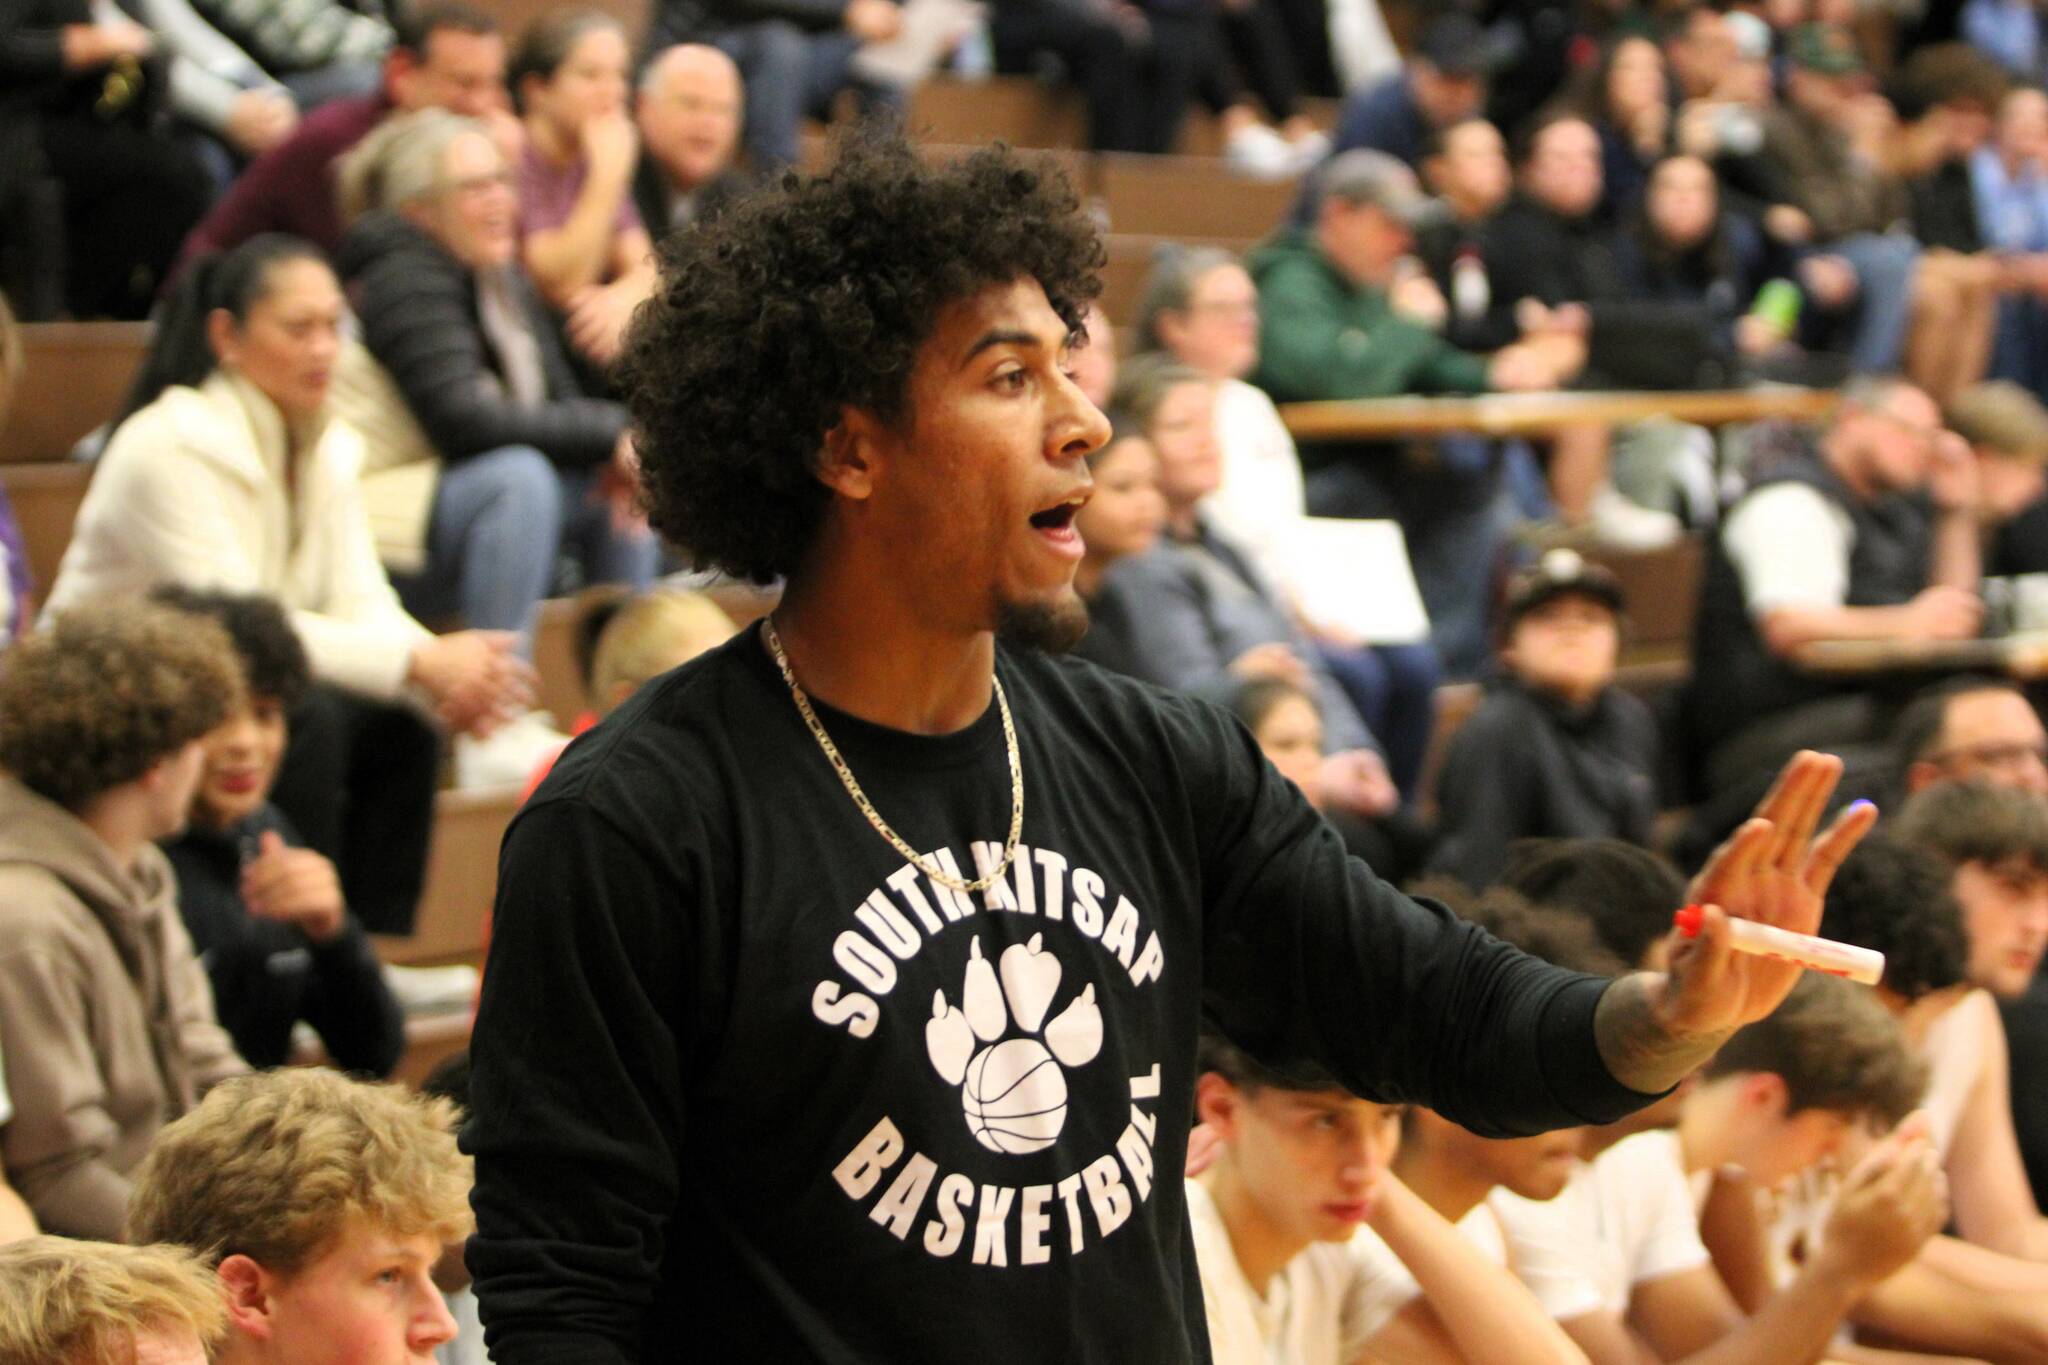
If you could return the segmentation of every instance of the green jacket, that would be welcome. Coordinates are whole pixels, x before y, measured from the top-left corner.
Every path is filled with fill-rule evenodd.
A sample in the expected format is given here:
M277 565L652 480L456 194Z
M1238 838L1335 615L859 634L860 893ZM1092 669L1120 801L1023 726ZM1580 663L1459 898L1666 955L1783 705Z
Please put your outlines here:
M1353 285L1326 260L1310 229L1286 228L1248 254L1247 265L1258 286L1261 321L1260 362L1252 380L1278 402L1384 397L1418 393L1472 393L1488 391L1488 357L1460 350L1430 330L1393 312L1384 290Z

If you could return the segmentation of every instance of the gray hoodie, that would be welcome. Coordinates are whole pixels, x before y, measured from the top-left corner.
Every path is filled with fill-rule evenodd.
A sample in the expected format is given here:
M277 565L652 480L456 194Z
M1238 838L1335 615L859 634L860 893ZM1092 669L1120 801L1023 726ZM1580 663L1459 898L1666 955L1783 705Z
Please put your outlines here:
M174 877L160 850L146 845L130 871L117 867L111 850L78 817L0 774L0 1037L15 1116L0 1129L0 1162L48 1232L118 1241L129 1196L129 1178L160 1126L186 1112L213 1083L248 1070L216 1018L207 978L177 913Z

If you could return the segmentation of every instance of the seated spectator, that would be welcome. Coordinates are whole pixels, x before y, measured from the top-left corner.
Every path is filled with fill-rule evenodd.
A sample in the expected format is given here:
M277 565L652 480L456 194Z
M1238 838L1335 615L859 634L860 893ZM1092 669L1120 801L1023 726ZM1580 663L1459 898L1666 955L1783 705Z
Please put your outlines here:
M1391 295L1400 263L1413 249L1412 226L1425 207L1413 174L1383 152L1361 151L1334 157L1318 174L1314 227L1283 229L1246 258L1258 288L1261 322L1255 383L1277 402L1386 396L1414 392L1470 392L1553 388L1560 377L1553 360L1523 342L1486 356L1456 349L1423 322L1400 312ZM1305 447L1307 509L1314 515L1393 519L1402 526L1447 673L1467 677L1479 667L1486 650L1485 620L1499 533L1493 509L1499 482L1491 462L1475 469L1443 459L1412 469L1401 453L1380 443Z
M335 190L336 162L392 113L437 107L475 118L512 120L504 110L505 46L494 18L457 0L433 0L408 13L398 24L395 43L384 58L380 90L333 102L314 112L284 141L249 165L185 241L180 263L211 252L229 250L261 232L281 232L303 238L331 254L338 248L343 231Z
M0 1249L0 1360L39 1365L111 1365L114 1361L139 1365L205 1365L225 1329L225 1312L216 1284L194 1253L167 1247L131 1247L51 1237L32 1238Z
M1162 254L1150 274L1136 324L1138 350L1168 354L1214 381L1216 437L1223 463L1222 483L1203 503L1203 514L1252 556L1255 568L1284 595L1302 601L1309 581L1284 548L1306 515L1299 454L1271 399L1243 378L1257 366L1259 333L1256 286L1232 254L1211 247ZM1442 673L1433 646L1421 645L1366 645L1367 664L1381 675L1372 688L1376 702L1366 713L1367 725L1386 743L1391 773L1404 792L1413 792L1434 719L1434 692ZM1359 645L1341 626L1309 619L1295 606L1317 643L1355 651Z
M2011 381L1993 380L1967 390L1948 405L1947 425L1968 442L1975 459L1978 519L1988 536L1983 568L1986 576L2014 576L2048 571L2048 478L2048 411L2034 395Z
M1685 7L1669 18L1663 30L1662 48L1671 86L1672 106L1681 108L1686 102L1712 99L1719 91L1727 68L1738 59L1737 40L1725 14L1710 4Z
M2040 796L2048 796L2048 732L2023 691L2008 679L1967 674L1926 689L1902 711L1894 733L1903 793L1910 797L1940 782L1978 782L2011 787Z
M26 1203L8 1180L4 1166L0 1164L0 1246L36 1235L37 1228L34 1216ZM0 1127L4 1127L13 1116L12 1102L7 1092L4 1069L0 1067ZM4 1053L0 1053L0 1061L4 1061Z
M62 260L62 305L75 318L144 318L177 250L177 243L205 210L214 189L203 166L187 148L157 133L149 115L152 102L162 96L169 78L156 35L140 24L95 10L88 0L38 0L10 6L0 18L0 67L9 73L7 93L0 100L0 123L25 122L30 133L8 164L9 178L54 180L61 203L62 241L42 247L43 266ZM8 236L31 229L20 215L10 214Z
M1589 80L1577 104L1599 136L1606 201L1618 218L1625 218L1639 205L1648 183L1650 171L1670 148L1674 101L1663 48L1649 36L1626 33L1612 40L1589 72Z
M247 1068L215 1018L206 974L178 917L172 871L152 841L182 829L204 764L203 737L240 705L242 686L231 645L219 627L150 603L116 600L77 608L13 647L0 677L0 958L0 1018L14 1118L0 1127L0 1161L47 1232L112 1240L120 1235L133 1171L161 1125L189 1110L212 1085Z
M807 7L763 7L748 0L657 0L651 18L647 50L658 52L679 43L704 43L722 50L737 63L745 83L744 141L751 167L758 174L776 174L798 161L800 125L805 117L826 118L839 92L851 90L869 111L894 105L896 94L861 79L852 60L861 45L895 38L904 24L902 8L893 0L829 0Z
M1492 350L1513 343L1521 332L1511 310L1495 306L1487 228L1512 191L1512 174L1500 130L1476 114L1432 133L1426 142L1422 165L1423 179L1446 212L1416 228L1415 251L1447 304L1442 334L1455 345L1468 350Z
M234 645L248 686L241 705L205 738L206 759L185 831L161 845L176 876L179 912L211 980L217 1015L245 1060L262 1069L291 1061L293 1029L302 1021L318 1035L330 1060L342 1070L384 1077L395 1066L405 1046L404 1021L361 926L349 912L334 864L305 844L288 817L267 799L286 749L289 717L312 683L306 655L284 612L269 598L166 588L153 595L167 606L220 623Z
M1330 152L1331 140L1301 109L1300 99L1306 78L1291 42L1281 0L1250 0L1246 3L1218 5L1211 11L1217 34L1211 41L1212 70L1202 83L1201 95L1216 114L1226 162L1247 174L1292 179L1320 162ZM1238 81L1239 73L1259 99L1256 107ZM1272 123L1261 121L1259 105Z
M1530 839L1513 844L1496 887L1513 893L1540 909L1558 911L1589 924L1600 945L1626 965L1661 971L1666 965L1675 908L1685 903L1686 883L1667 859L1641 846L1610 837Z
M1076 513L1074 523L1083 540L1083 557L1075 572L1075 589L1089 610L1090 628L1074 651L1078 656L1117 672L1137 676L1140 665L1130 654L1135 642L1133 628L1120 614L1126 605L1103 591L1109 569L1119 561L1152 551L1165 524L1166 504L1160 490L1159 458L1154 446L1131 414L1109 407L1110 437L1086 457L1094 488L1090 498Z
M1616 263L1623 292L1632 298L1663 301L1697 309L1719 352L1729 359L1766 357L1792 343L1792 332L1781 321L1754 311L1753 306L1769 267L1765 245L1752 222L1722 210L1718 183L1710 166L1695 156L1675 155L1660 160L1649 170L1641 209L1624 229L1617 242Z
M432 1276L447 1250L458 1245L474 1226L468 1203L472 1163L456 1149L456 1107L389 1085L366 1084L324 1070L290 1068L247 1077L223 1087L161 1135L137 1175L128 1231L132 1241L166 1243L191 1250L211 1263L227 1305L228 1331L214 1358L221 1365L423 1360L454 1339L457 1329Z
M1230 706L1271 764L1294 784L1342 838L1349 853L1362 859L1386 880L1400 884L1421 869L1432 840L1428 829L1404 807L1369 821L1325 800L1324 767L1327 757L1321 711L1314 693L1285 678L1269 677L1244 680L1230 693Z
M1481 113L1486 105L1489 77L1503 64L1500 50L1484 29L1463 13L1447 13L1432 19L1407 57L1402 70L1351 94L1346 100L1334 138L1334 154L1364 148L1386 153L1419 172L1428 135Z
M424 697L464 748L530 704L530 670L515 654L512 634L469 631L435 637L403 610L376 557L357 482L361 438L326 406L344 305L331 269L309 244L267 235L189 269L159 324L137 386L99 464L50 598L52 613L109 592L140 592L163 583L271 595L290 613L319 682L301 716L275 798L310 842L340 865L349 903L372 932L408 932L423 877L439 761L439 737L406 698Z
M1109 604L1094 628L1126 632L1117 649L1139 678L1164 686L1220 698L1248 677L1280 677L1316 691L1335 753L1326 764L1327 799L1371 819L1388 814L1399 800L1364 713L1379 677L1360 651L1320 648L1303 633L1239 548L1203 517L1199 504L1216 488L1221 468L1214 437L1213 385L1200 373L1162 356L1126 365L1119 383L1116 409L1128 413L1158 457L1159 487L1165 503L1165 539L1151 550L1118 560L1104 572L1100 596Z
M517 165L517 204L522 264L542 298L566 320L565 333L582 356L602 367L616 357L627 320L654 284L653 246L633 201L632 186L639 139L626 101L629 55L626 37L616 20L596 9L546 12L520 38L508 73L514 101L525 122L525 144Z
M2023 0L1964 0L1957 20L1961 36L2020 81L2039 81L2043 75L2043 59L2041 17L2037 9Z
M1501 633L1501 679L1447 745L1436 787L1439 840L1430 866L1458 877L1476 892L1494 884L1508 861L1509 844L1520 838L1611 836L1646 845L1656 813L1657 740L1655 723L1644 703L1614 685L1623 600L1613 573L1557 548L1509 585Z
M579 566L582 583L622 582L639 590L652 581L660 546L633 510L631 447L622 405L584 394L555 322L517 262L514 198L502 156L481 124L439 111L424 111L387 124L352 153L342 172L345 213L354 220L339 258L371 352L389 373L443 464L429 514L427 565L400 585L417 610L432 615L455 609L469 624L530 633L536 604L554 587L557 545Z
M740 137L743 94L738 68L722 51L702 44L680 44L656 55L641 74L634 112L641 148L632 186L633 199L644 226L655 237L715 216L746 187L746 178L733 167Z
M1401 1107L1356 1098L1314 1066L1268 1067L1219 1037L1202 1040L1196 1112L1217 1141L1213 1163L1187 1183L1188 1210L1213 1356L1218 1365L1263 1365L1280 1358L1294 1365L1338 1365L1362 1359L1567 1365L1585 1360L1499 1260L1489 1258L1387 1171L1400 1137ZM1405 1306L1387 1303L1375 1281L1390 1274L1414 1274L1419 1296ZM1377 1256L1361 1256L1346 1244L1369 1228Z
M1893 833L1901 842L1935 853L1953 870L1950 888L1961 910L1967 944L1965 979L2003 1007L2019 1004L2035 984L2048 935L2048 807L2038 793L1971 782L1940 782L1914 796L1895 819ZM2048 1222L2042 1219L2026 1158L2038 1167L2048 1142L2033 1072L2014 1073L1994 1055L1978 1069L1955 1140L1970 1143L1976 1160L1954 1172L1957 1232L1969 1240L2028 1260L2048 1260ZM2014 1060L2022 1047L2031 1060L2040 1055L2036 1006L2016 1013L2005 1009L1986 1031L1987 1052L2006 1055L2010 1023L2019 1022L2028 1036L2012 1039ZM1950 1012L1984 1014L1983 998L1973 993Z
M587 607L577 629L577 656L590 707L569 727L572 738L586 733L630 698L640 687L731 638L739 628L713 600L698 593L659 590L639 596L613 595ZM545 758L528 781L524 796L529 797L552 768L560 748Z
M1642 1360L1735 1361L1801 1365L1816 1358L1855 1298L1910 1257L1940 1222L1939 1178L1923 1156L1924 1134L1904 1129L1870 1156L1851 1179L1823 1242L1789 1287L1759 1301L1746 1321L1702 1246L1693 1172L1709 1172L1713 1160L1750 1160L1769 1184L1814 1166L1846 1129L1870 1115L1887 1128L1913 1103L1926 1076L1902 1048L1899 1030L1855 987L1808 977L1773 1015L1738 1032L1708 1066L1702 1082L1656 1107L1678 1128L1616 1139L1636 1124L1504 1140L1483 1138L1425 1110L1412 1111L1395 1172L1444 1216L1486 1236L1595 1365L1634 1365ZM1594 941L1584 918L1495 892L1468 908L1465 915L1507 941L1563 965L1610 974L1623 966ZM1473 1214L1483 1208L1493 1219L1475 1230Z
M1978 551L1970 463L1927 395L1900 380L1852 383L1828 425L1790 454L1755 473L1749 489L1725 514L1709 553L1694 638L1695 678L1687 693L1688 725L1707 791L1734 790L1800 746L1869 743L1887 730L1887 709L1872 690L1804 671L1796 663L1801 646L1822 639L1920 640L1970 638L1979 628Z
M395 27L382 14L362 11L340 0L297 0L258 6L243 0L193 0L194 8L215 28L250 53L268 73L281 81L302 110L313 110L338 99L359 97L375 90L380 82L380 64L396 43Z
M1982 377L1952 363L1958 353L1989 355L1981 334L1992 325L1989 294L1974 268L1935 255L1923 259L1919 244L1893 226L1910 211L1903 186L1857 147L1858 120L1874 97L1862 92L1864 69L1846 33L1815 23L1796 30L1789 41L1785 100L1764 119L1763 157L1812 227L1813 245L1846 262L1854 274L1855 323L1849 354L1856 370L1870 375L1904 369L1943 398ZM1831 308L1849 302L1836 288L1822 289L1820 303Z

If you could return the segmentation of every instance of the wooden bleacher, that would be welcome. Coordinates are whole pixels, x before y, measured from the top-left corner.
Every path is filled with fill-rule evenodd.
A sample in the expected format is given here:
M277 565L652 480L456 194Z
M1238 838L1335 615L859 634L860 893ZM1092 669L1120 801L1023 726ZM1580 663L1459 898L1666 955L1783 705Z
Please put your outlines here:
M411 936L373 936L378 955L386 962L414 966L480 962L484 941L484 925L495 894L498 847L519 803L518 787L473 790L449 790L439 793L426 883Z
M23 327L24 370L14 393L12 410L0 430L0 464L64 461L77 441L116 413L138 371L148 343L148 323L88 323L43 323Z
M75 461L34 463L0 463L0 485L21 526L26 554L39 598L46 596L55 576L93 472L93 466Z
M1215 242L1241 249L1267 236L1286 218L1298 192L1295 182L1256 179L1232 174L1214 159L1108 154L1095 157L1094 191L1106 209L1109 230L1115 233L1166 236L1179 240Z

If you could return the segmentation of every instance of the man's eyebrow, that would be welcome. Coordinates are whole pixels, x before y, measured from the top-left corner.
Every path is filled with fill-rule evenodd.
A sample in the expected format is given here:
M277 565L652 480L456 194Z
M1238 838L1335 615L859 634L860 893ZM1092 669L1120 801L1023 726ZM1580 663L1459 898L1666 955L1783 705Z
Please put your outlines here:
M971 360L984 351L994 347L1007 345L1034 348L1041 345L1041 339L1031 332L1020 330L992 330L976 341L963 356L963 364Z

